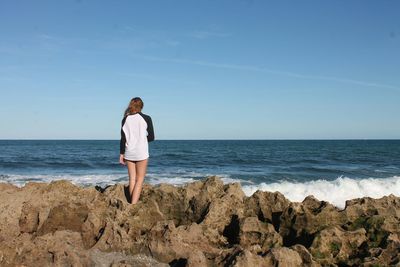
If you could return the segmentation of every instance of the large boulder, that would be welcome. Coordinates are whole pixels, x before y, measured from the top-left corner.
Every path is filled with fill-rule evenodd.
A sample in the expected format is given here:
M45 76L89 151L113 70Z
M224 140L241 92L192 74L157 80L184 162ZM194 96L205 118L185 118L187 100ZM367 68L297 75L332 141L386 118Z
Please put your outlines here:
M260 221L266 222L272 224L275 228L275 230L279 232L280 225L281 221L281 216L284 211L288 208L291 202L287 199L279 192L265 192L258 190L252 196L248 197L245 201L245 216L248 217L253 216L257 216Z
M362 261L361 256L365 251L367 238L365 229L361 228L354 231L346 231L339 227L334 226L325 229L318 233L312 244L310 250L315 259L322 264L331 264L335 263L356 265L360 265Z
M360 217L367 217L375 215L379 215L387 217L392 217L400 218L400 198L395 196L393 194L383 197L378 199L374 199L370 197L366 197L349 200L346 201L345 212L349 220L352 221Z
M253 252L247 249L241 249L240 247L236 247L235 249L230 252L231 253L223 258L224 265L217 265L220 266L243 267L252 266L268 267L272 266L293 267L319 267L320 265L311 260L303 260L302 256L295 250L290 248L282 247L269 249L267 253L262 254ZM221 264L221 261L217 262Z
M311 196L307 196L302 203L293 202L287 207L281 216L279 232L282 236L284 246L291 246L297 244L301 244L308 248L310 247L316 234L329 226L342 225L346 220L346 215L336 207L329 203L324 201L320 201Z
M276 232L274 227L272 224L260 221L257 217L247 217L242 219L242 221L240 224L240 230L238 234L239 243L242 247L251 248L256 248L254 252L258 253L262 253L269 250L270 248L279 247L283 245L282 237Z
M175 227L174 222L170 220L168 221L163 221L158 223L153 227L148 235L147 245L149 246L150 254L161 261L171 263L179 261L185 261L188 266L205 266L210 265L209 258L214 258L219 254L220 249L212 245L216 242L210 242L209 237L204 232L204 227L196 223L186 226L181 226Z

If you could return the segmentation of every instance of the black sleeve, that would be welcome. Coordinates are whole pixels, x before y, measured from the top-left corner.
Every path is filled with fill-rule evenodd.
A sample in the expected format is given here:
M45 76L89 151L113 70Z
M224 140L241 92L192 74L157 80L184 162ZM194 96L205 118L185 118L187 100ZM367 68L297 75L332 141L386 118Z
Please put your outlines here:
M148 142L151 142L155 140L154 131L152 120L150 116L145 116L148 118L146 119L145 119L148 126L147 128L148 136L147 135Z
M126 120L126 117L124 117L121 124L121 131L120 148L120 154L124 154L125 152L125 147L126 139L125 134L122 128Z
M146 122L147 124L147 134L148 132L147 138L148 142L150 142L154 141L155 137L154 134L154 130L152 121L151 117L140 112L139 114L141 115Z

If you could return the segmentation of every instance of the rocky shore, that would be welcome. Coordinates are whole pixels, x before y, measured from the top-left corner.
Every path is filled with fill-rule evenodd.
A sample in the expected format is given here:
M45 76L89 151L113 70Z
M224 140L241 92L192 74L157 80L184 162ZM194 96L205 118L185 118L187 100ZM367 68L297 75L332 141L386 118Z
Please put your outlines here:
M81 187L64 180L47 183L30 182L21 188L5 183L0 183L0 266L400 266L400 198L392 195L377 199L366 198L347 200L345 209L341 210L330 204L310 196L300 203L291 202L278 192L264 192L258 191L249 197L245 196L239 184L224 184L218 177L209 177L203 181L193 182L181 187L164 184L153 186L145 184L140 202L134 206L127 202L127 189L122 183L104 188L96 187Z

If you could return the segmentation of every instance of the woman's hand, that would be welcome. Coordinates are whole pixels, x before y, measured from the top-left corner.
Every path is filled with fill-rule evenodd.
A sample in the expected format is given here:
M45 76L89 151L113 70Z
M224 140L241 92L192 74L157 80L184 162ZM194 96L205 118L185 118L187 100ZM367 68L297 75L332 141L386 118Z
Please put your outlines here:
M124 158L124 155L122 154L120 154L119 163L123 165L126 165Z

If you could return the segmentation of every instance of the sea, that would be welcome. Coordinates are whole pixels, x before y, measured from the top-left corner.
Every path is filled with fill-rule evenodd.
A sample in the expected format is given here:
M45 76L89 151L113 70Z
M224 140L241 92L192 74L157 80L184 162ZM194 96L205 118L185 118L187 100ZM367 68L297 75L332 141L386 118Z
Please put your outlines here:
M346 200L367 196L377 198L391 194L400 196L400 140L156 140L150 144L150 158L145 182L155 185L162 183L181 185L215 175L220 177L224 183L240 182L246 195L251 196L256 190L269 191L279 191L292 201L302 201L308 194L343 208ZM64 179L81 186L103 186L119 183L128 184L127 168L119 163L119 140L0 140L0 182L8 182L22 187L28 182L47 182Z

